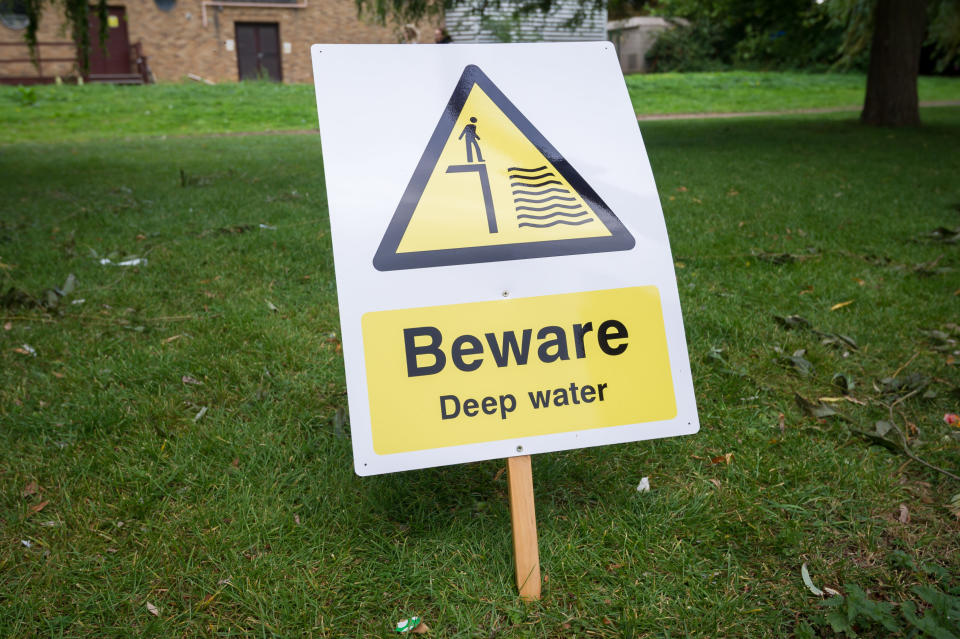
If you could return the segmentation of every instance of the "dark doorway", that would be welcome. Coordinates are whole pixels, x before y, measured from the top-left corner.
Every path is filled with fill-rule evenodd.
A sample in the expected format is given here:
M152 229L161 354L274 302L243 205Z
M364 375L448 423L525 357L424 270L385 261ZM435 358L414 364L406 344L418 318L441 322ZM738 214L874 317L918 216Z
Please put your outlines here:
M131 74L131 53L126 16L124 7L108 7L107 37L105 42L106 52L100 45L100 26L95 7L91 7L89 18L90 48L90 57L89 76L97 76L127 74Z
M240 80L269 79L278 82L282 81L282 74L279 41L279 29L277 23L235 23L239 76Z

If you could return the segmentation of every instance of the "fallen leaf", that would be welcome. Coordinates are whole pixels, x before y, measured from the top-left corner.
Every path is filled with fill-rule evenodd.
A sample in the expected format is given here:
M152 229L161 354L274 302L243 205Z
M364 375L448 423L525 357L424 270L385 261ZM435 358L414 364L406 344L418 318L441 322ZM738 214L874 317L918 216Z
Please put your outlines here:
M688 190L688 188L684 186L681 186L676 189L679 192L687 192Z
M834 311L847 306L853 303L854 300L849 300L847 301L842 302L835 304L830 307L830 311Z
M773 315L774 320L784 328L788 330L793 329L805 329L810 328L811 325L809 321L799 315L793 314L795 315L783 316Z
M823 596L823 591L816 587L813 583L808 571L806 562L803 562L801 569L801 574L803 582L810 591L816 596Z
M274 305L271 301L267 300L265 300L269 310L275 313L279 311L278 307Z
M12 349L13 351L20 354L27 355L35 357L37 356L36 350L28 344L25 343L20 347Z
M709 480L716 488L720 489L721 487L721 483L718 479L714 478L710 478Z
M301 523L299 515L295 513L294 516L294 520L296 525L300 525Z
M49 500L46 500L30 507L30 514L34 514L39 512L45 508L49 504Z
M890 431L894 429L894 425L890 422L885 420L875 422L875 430L876 434L880 437L885 437Z
M785 415L781 412L778 417L778 428L782 436L785 431Z
M855 388L855 382L852 377L844 373L835 373L831 380L832 385L847 394Z
M815 331L821 338L821 344L824 345L843 349L848 347L854 350L858 350L859 347L853 338L845 335L825 332Z
M834 409L828 406L810 401L798 394L795 394L795 401L800 409L807 415L817 418L823 418L833 416L839 414Z
M191 376L187 375L183 375L181 379L182 383L190 385L200 385L201 383L195 378Z
M195 415L193 419L194 423L198 422L206 414L208 410L208 406L203 406Z
M146 607L149 613L157 617L159 616L159 611L157 607L151 603L150 602L146 602Z
M64 378L64 374L56 371L53 371L52 373L56 378L60 379Z
M739 191L732 189L731 190L727 192L727 196L735 196L739 195Z
M950 501L947 505L947 509L954 515L956 519L960 520L960 492L951 497Z
M236 457L232 460L231 465L235 468L239 467L239 457Z
M414 634L424 634L428 633L430 629L425 623L422 622L415 627L410 631Z
M800 375L804 377L808 376L814 372L814 367L812 363L804 357L806 349L799 349L793 353L793 355L780 357L780 362L787 366L790 366Z
M910 519L910 514L908 509L905 504L900 504L899 509L899 514L898 519L901 523L905 524L909 523Z
M7 321L4 325L3 327L5 331L9 331L13 329L13 325L11 321Z
M711 463L716 464L724 463L729 465L732 461L734 453L730 452L719 456L711 457Z
M42 493L42 489L35 481L31 481L22 489L21 496L24 498L28 498L34 495L38 495Z
M825 586L823 589L825 593L829 594L832 596L840 596L840 592L832 588Z
M163 341L164 344L167 344L182 338L185 336L181 334L177 334L177 335L172 336L165 339Z

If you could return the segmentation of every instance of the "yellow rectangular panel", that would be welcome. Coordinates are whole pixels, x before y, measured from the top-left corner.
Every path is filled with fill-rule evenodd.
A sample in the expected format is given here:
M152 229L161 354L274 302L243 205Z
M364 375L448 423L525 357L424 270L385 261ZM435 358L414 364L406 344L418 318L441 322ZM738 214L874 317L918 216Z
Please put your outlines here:
M659 292L653 285L578 293L367 313L361 318L374 451L383 455L672 419L677 413Z

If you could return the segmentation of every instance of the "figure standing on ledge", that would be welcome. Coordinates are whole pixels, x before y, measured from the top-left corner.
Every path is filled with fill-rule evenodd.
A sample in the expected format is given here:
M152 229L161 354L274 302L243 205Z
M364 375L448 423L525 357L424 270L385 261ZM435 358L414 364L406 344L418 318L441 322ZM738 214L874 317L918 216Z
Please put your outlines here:
M470 117L470 123L465 126L458 139L462 139L466 136L465 142L466 144L467 162L472 164L473 160L472 152L475 147L477 155L477 162L484 162L478 142L479 138L476 131L476 127L477 117Z

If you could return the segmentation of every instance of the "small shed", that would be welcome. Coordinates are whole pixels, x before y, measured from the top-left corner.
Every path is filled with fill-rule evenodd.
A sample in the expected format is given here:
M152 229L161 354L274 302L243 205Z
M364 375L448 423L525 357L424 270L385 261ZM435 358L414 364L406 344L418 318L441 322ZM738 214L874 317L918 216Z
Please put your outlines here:
M617 52L623 73L642 73L647 71L645 57L648 50L652 47L660 33L672 28L678 24L687 24L686 19L668 19L660 17L641 16L607 22L607 31L609 40L613 42Z

